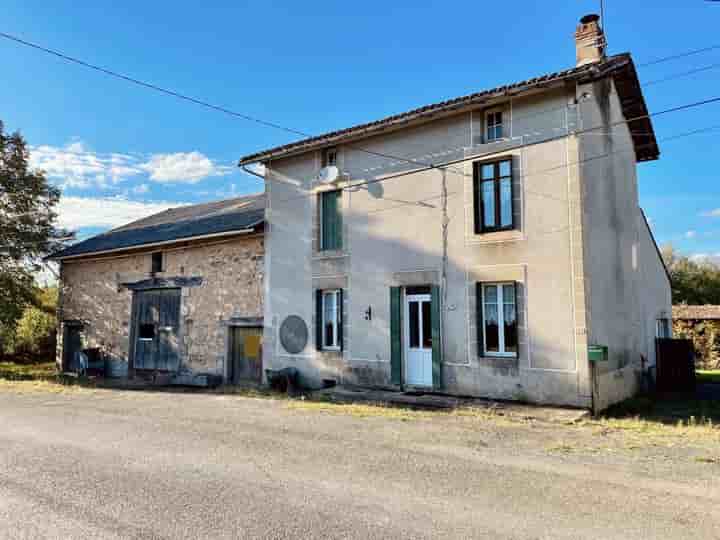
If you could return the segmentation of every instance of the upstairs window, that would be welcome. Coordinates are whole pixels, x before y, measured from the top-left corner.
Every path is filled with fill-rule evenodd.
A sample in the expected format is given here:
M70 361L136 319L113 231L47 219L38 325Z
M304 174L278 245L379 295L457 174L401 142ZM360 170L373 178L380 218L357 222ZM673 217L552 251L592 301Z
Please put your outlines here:
M486 113L486 142L496 141L503 138L503 116L502 111L490 111Z
M669 319L665 318L660 318L656 320L656 338L670 338L671 336L670 323Z
M164 267L163 254L162 252L156 252L152 254L151 267L151 273L159 273L164 271Z
M337 148L328 148L323 150L322 155L322 167L334 166L338 166L338 153Z
M475 234L514 229L513 204L512 158L491 162L479 162L474 164L475 218Z
M340 210L341 198L342 190L335 190L323 192L319 194L320 219L320 251L342 250L342 218Z

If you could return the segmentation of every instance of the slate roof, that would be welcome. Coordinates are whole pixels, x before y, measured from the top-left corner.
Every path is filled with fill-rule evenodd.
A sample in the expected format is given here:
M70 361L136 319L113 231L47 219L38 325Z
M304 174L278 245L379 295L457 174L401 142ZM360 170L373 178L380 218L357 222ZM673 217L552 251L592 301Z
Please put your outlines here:
M378 120L294 142L244 156L239 161L239 166L289 156L379 134L385 131L423 122L461 112L503 98L516 97L522 94L568 82L588 82L610 76L614 79L625 118L634 120L628 124L632 134L638 161L656 160L659 156L659 150L650 118L638 118L648 114L633 61L629 53L623 53L606 58L600 62L588 64L471 94L425 106Z
M672 311L673 315L673 319L682 320L720 320L720 305L674 305Z
M48 259L59 259L102 252L138 248L150 244L187 240L198 237L260 227L264 221L265 195L261 193L243 197L195 205L177 207L136 221L82 241L52 255Z

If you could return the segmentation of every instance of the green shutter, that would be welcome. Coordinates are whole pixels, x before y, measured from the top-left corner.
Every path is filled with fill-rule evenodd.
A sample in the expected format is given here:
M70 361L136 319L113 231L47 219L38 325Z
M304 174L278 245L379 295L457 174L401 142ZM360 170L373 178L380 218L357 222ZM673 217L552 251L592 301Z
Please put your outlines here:
M477 356L481 357L485 354L484 347L484 323L483 314L482 291L482 283L478 282L476 284L476 314L477 336Z
M340 210L340 204L341 190L321 193L321 211L322 227L321 250L337 250L342 249L342 220Z
M441 318L442 308L441 310L440 286L434 285L431 289L431 318L432 340L432 372L433 388L437 390L442 387L441 373L442 355L441 326Z
M322 350L323 341L322 300L322 290L318 289L316 292L316 348L318 351Z
M400 287L390 287L390 328L391 350L391 383L395 385L401 385L402 381L401 370L402 359L401 344L401 331L400 327L401 321L401 291Z

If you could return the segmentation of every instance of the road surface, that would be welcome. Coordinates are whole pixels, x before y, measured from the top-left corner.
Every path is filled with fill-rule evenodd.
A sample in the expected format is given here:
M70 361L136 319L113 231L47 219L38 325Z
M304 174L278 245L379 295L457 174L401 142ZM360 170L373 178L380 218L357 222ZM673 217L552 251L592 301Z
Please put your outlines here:
M622 451L601 456L556 452L547 449L565 437L566 426L529 426L443 415L419 419L356 416L289 408L286 401L213 395L103 391L81 391L58 394L2 392L0 400L0 538L75 538L79 539L150 538L406 538L587 539L720 538L720 465L692 462L674 463L678 456L638 455Z

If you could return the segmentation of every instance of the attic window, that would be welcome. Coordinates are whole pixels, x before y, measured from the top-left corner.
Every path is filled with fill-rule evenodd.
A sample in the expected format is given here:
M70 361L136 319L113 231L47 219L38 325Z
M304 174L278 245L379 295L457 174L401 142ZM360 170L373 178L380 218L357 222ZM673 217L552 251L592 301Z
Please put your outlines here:
M152 253L152 257L151 272L154 273L164 272L163 263L163 252L156 252Z
M328 148L323 150L322 155L322 167L337 166L338 160L338 152L337 148Z
M498 110L495 110L486 112L486 136L487 142L496 141L503 138L503 118L502 111Z

